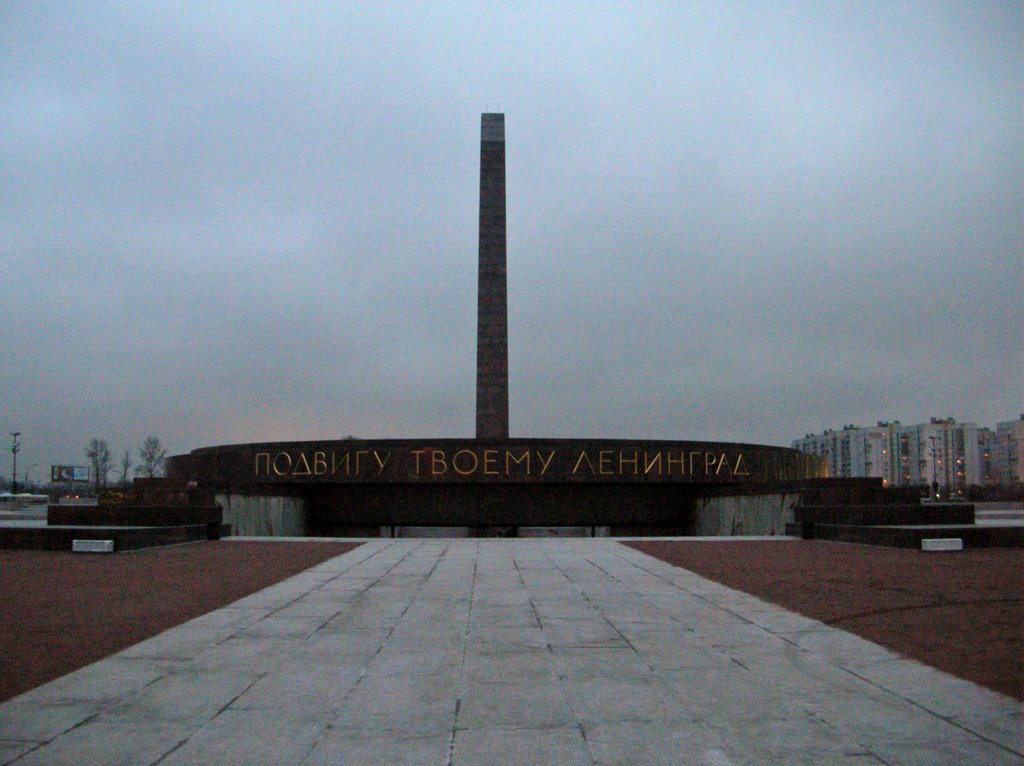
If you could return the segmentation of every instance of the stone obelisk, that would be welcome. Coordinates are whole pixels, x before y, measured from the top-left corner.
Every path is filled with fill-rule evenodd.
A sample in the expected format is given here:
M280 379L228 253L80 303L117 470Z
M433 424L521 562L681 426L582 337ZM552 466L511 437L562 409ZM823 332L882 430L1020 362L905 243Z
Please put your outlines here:
M481 124L478 295L478 326L476 416L476 439L505 440L509 435L506 237L505 150L504 115L499 113L483 113Z

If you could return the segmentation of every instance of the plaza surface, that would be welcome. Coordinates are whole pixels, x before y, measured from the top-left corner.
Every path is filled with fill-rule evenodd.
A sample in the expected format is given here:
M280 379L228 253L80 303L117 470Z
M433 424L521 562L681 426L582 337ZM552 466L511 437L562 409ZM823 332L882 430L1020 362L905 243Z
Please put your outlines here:
M1020 702L907 659L868 641L718 584L609 539L487 540L376 540L0 705L0 763L58 764L713 764L1024 764Z

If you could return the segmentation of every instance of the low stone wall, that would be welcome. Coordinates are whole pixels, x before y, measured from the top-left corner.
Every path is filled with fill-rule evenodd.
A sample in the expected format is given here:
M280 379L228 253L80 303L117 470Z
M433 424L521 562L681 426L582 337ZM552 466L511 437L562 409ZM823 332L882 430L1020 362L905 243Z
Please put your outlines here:
M217 505L205 506L161 506L115 505L79 506L49 505L47 512L47 524L57 526L172 526L206 524L220 525L221 521L221 510Z
M223 523L231 525L231 535L236 536L302 536L308 534L308 526L305 499L298 497L259 495L227 494L215 494L214 498L223 510Z
M185 525L166 527L62 527L58 526L12 527L0 528L0 549L71 551L74 540L113 540L115 551L136 550L205 540L210 539L207 525Z

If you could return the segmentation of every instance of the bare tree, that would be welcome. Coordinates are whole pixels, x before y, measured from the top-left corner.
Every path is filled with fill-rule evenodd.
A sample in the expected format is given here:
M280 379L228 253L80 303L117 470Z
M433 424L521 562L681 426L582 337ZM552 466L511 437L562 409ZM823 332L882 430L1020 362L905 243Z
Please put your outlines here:
M139 451L140 463L138 466L139 470L139 474L151 478L161 474L165 462L166 450L162 446L158 438L154 436L150 436L144 442L142 447Z
M93 475L95 490L97 495L106 484L107 476L111 466L111 458L109 448L107 444L104 440L96 439L92 439L85 453L90 462Z
M120 462L120 484L123 490L128 487L128 474L133 465L130 455L129 450L125 449Z

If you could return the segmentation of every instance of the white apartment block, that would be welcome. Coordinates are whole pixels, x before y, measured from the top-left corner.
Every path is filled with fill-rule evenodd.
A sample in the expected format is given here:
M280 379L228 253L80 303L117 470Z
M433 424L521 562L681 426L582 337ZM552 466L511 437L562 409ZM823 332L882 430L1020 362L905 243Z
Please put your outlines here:
M829 465L829 475L833 477L873 477L882 478L886 485L901 485L897 478L900 473L900 448L897 430L902 428L898 421L892 424L880 422L876 427L864 428L848 425L838 431L828 430L819 435L808 434L801 440L794 441L792 446L805 453L826 457Z
M958 423L954 418L932 418L929 423L905 426L898 422L880 422L874 427L845 426L840 430L827 430L821 434L810 434L792 443L793 447L806 453L827 457L830 477L880 477L886 486L936 486L943 497L965 496L970 486L1012 485L1024 481L1024 469L1019 458L1024 440L1024 415L1021 420L999 424L995 433L974 423Z
M979 468L982 486L997 486L1001 485L1000 468L997 461L997 457L1000 451L998 447L998 438L996 432L986 427L979 427L978 435Z
M1024 483L1024 463L1022 459L1024 455L1024 413L1018 420L998 423L996 429L992 455L993 470L997 483L1006 486L1020 485Z

